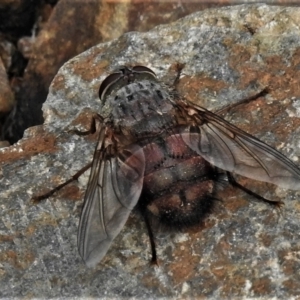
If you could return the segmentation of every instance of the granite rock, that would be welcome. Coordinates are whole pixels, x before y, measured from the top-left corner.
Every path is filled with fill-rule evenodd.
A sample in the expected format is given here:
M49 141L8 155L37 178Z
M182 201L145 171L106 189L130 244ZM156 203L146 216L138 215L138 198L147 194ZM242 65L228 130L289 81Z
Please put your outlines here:
M211 216L201 226L179 233L156 232L159 267L149 266L150 250L146 228L139 214L132 213L126 225L101 263L94 269L86 269L77 252L76 234L82 201L88 177L88 172L49 198L37 204L32 204L31 197L47 191L68 179L91 160L97 137L93 135L82 137L72 133L71 129L88 130L94 112L100 113L97 93L101 82L116 66L143 64L154 70L162 81L171 85L176 77L176 63L185 64L177 88L179 93L191 101L221 114L232 123L276 148L299 165L300 88L299 84L300 42L299 30L300 8L280 7L256 4L210 9L190 15L169 25L162 25L144 33L130 32L110 42L97 45L69 61L61 68L51 84L47 100L43 106L45 124L26 129L24 138L14 145L0 152L0 193L1 209L0 232L0 297L54 298L79 297L134 297L144 299L163 297L242 298L291 298L300 294L300 217L299 192L284 190L243 178L241 182L263 196L273 199L282 199L285 203L281 213L229 186L221 188L217 196L222 199Z
M38 17L31 29L32 33L19 39L17 45L23 56L29 60L24 72L21 83L19 84L15 94L17 105L5 124L4 129L4 137L12 143L18 141L23 135L25 129L31 126L42 124L44 122L41 108L46 99L49 86L58 70L66 61L96 44L117 38L124 33L130 31L146 31L157 25L174 21L192 12L203 9L204 7L220 5L216 3L209 4L196 1L183 2L179 1L161 1L151 0L146 2L131 0L127 1L91 0L86 2L78 1L60 0L53 9L51 1L38 1L39 5L35 1L36 13ZM23 1L14 1L9 7L27 2ZM15 10L11 10L15 19L19 17Z

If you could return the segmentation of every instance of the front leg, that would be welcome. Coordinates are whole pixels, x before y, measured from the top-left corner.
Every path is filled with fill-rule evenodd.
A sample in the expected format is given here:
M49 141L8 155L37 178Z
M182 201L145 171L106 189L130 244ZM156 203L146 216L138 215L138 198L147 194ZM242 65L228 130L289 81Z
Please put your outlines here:
M31 200L32 200L34 204L36 204L43 200L47 199L67 185L76 180L92 166L92 162L90 162L82 168L75 174L69 179L45 193L37 195L34 195ZM91 122L90 129L86 131L80 131L76 129L72 129L68 130L69 133L73 133L80 136L85 136L93 134L97 134L99 137L101 130L101 125L103 122L103 118L98 114L94 114L91 120Z

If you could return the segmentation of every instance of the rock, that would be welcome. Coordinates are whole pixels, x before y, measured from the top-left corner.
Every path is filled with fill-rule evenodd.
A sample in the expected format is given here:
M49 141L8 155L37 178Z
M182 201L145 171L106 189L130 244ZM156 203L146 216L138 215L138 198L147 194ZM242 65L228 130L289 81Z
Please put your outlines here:
M3 36L0 36L0 56L4 65L4 68L7 70L11 67L12 63L12 58L15 53L16 49L12 43L5 40Z
M1 117L9 112L10 112L13 107L14 103L14 95L10 87L6 72L6 70L2 61L1 56L0 59L0 117Z
M17 107L6 123L5 129L5 136L12 144L22 138L25 128L44 123L41 107L45 100L48 93L48 89L51 82L58 70L66 61L96 44L117 38L122 34L129 31L146 31L159 24L171 22L190 13L208 6L217 4L206 4L194 2L164 2L150 1L138 3L134 0L130 1L89 1L84 5L79 1L60 0L53 10L47 4L39 5L39 9L42 21L37 20L30 36L21 38L18 42L18 48L29 61L24 73L22 84L16 93Z
M70 128L89 129L92 112L99 112L100 103L97 95L100 83L118 65L141 64L152 68L161 80L170 84L176 77L175 67L177 63L185 65L177 87L178 91L189 100L220 113L235 125L266 142L300 165L299 110L300 96L299 79L299 29L300 9L257 4L218 8L195 13L169 25L161 25L146 33L130 32L110 42L97 45L69 61L59 71L52 82L47 100L43 106L45 124L27 129L23 139L13 146L1 151L0 193L1 209L0 234L1 297L121 297L152 298L164 297L243 298L256 297L288 299L297 296L300 290L299 254L300 228L299 219L300 209L297 191L287 191L243 178L241 182L269 199L282 199L285 203L281 216L277 211L231 187L220 188L218 198L222 199L214 212L203 225L184 232L168 234L156 233L160 267L149 267L150 249L145 225L138 214L133 213L102 262L94 269L86 269L77 252L76 236L81 205L88 177L87 173L48 199L35 205L30 200L33 195L43 193L67 180L91 160L97 137L93 135L82 137L70 132Z
M29 59L33 56L32 52L33 46L34 48L35 38L33 37L24 37L18 40L18 49L22 54L24 58Z

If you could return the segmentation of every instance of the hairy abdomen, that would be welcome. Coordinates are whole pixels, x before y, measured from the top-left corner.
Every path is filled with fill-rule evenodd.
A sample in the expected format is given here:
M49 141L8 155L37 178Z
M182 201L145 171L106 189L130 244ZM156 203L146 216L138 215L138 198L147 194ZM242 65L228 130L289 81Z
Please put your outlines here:
M168 227L176 226L180 228L194 225L201 222L205 216L211 212L214 202L214 184L218 176L216 169L193 151L185 144L179 135L170 135L172 136L156 138L155 141L144 146L144 150L146 161L146 167L142 194L139 203L139 207L143 214L147 214L153 217L159 222Z

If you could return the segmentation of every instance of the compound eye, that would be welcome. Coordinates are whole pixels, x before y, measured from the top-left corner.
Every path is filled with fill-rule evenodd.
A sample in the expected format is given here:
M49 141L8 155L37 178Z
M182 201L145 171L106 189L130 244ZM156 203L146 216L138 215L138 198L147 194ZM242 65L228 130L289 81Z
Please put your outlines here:
M103 100L106 94L114 84L120 80L124 75L123 71L120 68L120 72L113 73L108 76L102 83L100 86L99 91L99 96L100 100Z

